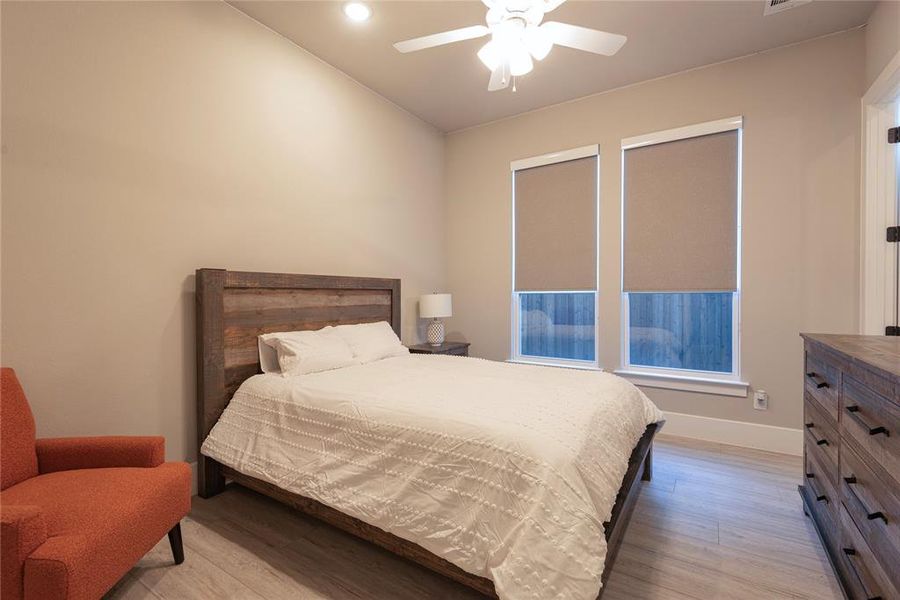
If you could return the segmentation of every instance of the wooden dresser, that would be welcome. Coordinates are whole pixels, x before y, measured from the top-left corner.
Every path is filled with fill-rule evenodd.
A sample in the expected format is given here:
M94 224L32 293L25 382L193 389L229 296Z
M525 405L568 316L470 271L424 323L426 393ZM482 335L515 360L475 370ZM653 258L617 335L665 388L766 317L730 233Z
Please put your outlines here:
M846 594L851 600L863 599L900 600L900 337L802 334L805 344L804 387L804 481L800 488L806 514L811 516Z

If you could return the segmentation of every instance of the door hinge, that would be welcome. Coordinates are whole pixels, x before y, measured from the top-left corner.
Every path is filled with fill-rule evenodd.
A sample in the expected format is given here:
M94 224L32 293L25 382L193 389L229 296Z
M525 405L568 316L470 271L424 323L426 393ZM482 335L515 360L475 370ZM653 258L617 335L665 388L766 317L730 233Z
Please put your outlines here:
M887 228L886 233L886 238L887 242L891 243L895 243L900 242L900 226L893 226Z
M900 336L900 326L887 326L885 329L885 336Z
M900 126L896 127L890 128L888 130L888 143L893 144L900 143Z

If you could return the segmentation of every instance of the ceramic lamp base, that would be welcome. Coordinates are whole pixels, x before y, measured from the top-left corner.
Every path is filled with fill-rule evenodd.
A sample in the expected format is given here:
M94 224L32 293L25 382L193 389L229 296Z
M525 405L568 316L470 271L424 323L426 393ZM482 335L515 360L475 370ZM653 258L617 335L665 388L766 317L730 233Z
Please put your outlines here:
M439 346L444 342L445 336L445 328L442 321L435 319L428 324L426 335L428 344L432 346Z

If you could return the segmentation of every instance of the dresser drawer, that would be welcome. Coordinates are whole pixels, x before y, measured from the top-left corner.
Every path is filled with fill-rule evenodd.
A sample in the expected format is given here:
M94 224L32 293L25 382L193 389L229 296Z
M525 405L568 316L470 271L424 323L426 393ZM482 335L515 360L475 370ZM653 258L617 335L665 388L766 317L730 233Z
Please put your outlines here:
M900 542L900 500L884 481L871 470L852 448L846 447L842 450L841 473L841 489L844 507L853 519L860 533L895 588L900 589Z
M839 407L838 394L840 379L840 370L828 361L824 355L811 351L807 351L804 375L804 385L806 393L814 399L837 424L839 417Z
M804 409L804 442L807 454L815 454L832 484L837 489L839 482L838 459L839 438L836 428L829 418L825 417L825 412L819 408L817 403L807 396Z
M868 600L878 598L882 600L900 600L900 595L887 576L884 569L879 565L870 549L846 509L842 507L840 511L841 531L841 538L840 549L838 553L838 566L841 571L851 600Z
M826 540L826 544L836 549L839 542L838 506L840 502L836 489L825 473L825 468L814 454L807 453L805 458L804 473L804 492L807 498L807 502L823 536Z
M842 389L843 397L842 436L857 447L862 458L880 466L888 477L892 477L891 486L897 486L900 481L900 406L877 394L853 378L846 376L843 380Z

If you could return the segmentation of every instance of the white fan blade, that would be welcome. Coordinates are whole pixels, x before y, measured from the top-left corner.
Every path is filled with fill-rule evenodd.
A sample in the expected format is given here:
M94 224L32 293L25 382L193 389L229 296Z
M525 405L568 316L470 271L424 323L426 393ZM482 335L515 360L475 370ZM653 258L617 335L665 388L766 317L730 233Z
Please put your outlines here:
M564 0L545 0L543 9L544 13L550 12L558 7L566 1Z
M626 36L604 32L579 26L552 21L544 23L540 27L548 32L554 44L603 55L611 56L617 53L627 40Z
M490 31L485 25L477 25L463 28L430 35L399 42L394 44L395 49L403 53L407 53L447 44L486 36Z
M488 91L494 91L504 89L508 87L511 79L508 62L504 62L493 71L489 82Z

